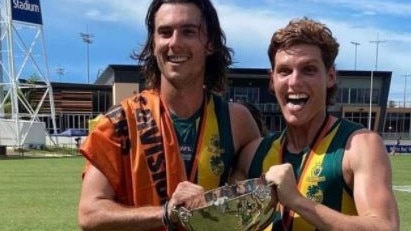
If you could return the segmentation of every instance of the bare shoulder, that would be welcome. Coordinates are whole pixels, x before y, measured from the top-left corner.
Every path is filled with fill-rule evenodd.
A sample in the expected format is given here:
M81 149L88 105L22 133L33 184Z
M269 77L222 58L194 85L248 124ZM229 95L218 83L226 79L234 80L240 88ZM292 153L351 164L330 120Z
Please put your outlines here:
M239 113L239 116L251 116L251 114L245 106L239 103L229 102L229 106L230 114L234 113L235 114Z
M235 149L236 153L237 152L250 142L260 137L259 131L257 125L257 124L248 109L244 106L238 103L234 103L230 102L229 105L230 120L233 137Z
M350 184L353 179L353 175L358 173L373 174L386 173L384 174L389 175L390 171L390 164L387 151L385 146L383 140L380 135L367 129L362 129L353 133L349 139L346 145L343 163L344 174L346 179Z
M350 159L348 160L354 160L364 158L370 159L379 158L387 159L388 161L387 154L388 154L385 147L382 137L376 133L366 129L362 129L353 133L349 139L346 146L346 151L345 155Z
M231 124L235 126L240 125L248 126L244 128L255 127L255 128L258 134L258 128L256 122L255 122L253 117L250 112L244 105L237 103L229 102L229 109Z

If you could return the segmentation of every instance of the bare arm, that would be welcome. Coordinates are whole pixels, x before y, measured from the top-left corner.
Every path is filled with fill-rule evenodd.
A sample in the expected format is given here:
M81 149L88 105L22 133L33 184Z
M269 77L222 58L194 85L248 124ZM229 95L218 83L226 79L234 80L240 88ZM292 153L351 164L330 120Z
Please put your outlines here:
M148 230L160 227L163 225L161 219L163 212L162 208L159 206L144 207L136 208L127 207L114 201L115 196L114 191L107 179L99 170L92 166L90 168L87 172L84 177L81 193L78 214L79 224L82 230L96 230L103 231L108 230L113 231L117 230L128 231Z
M96 168L91 165L84 178L80 199L78 217L80 226L82 230L93 231L114 231L119 230L124 231L133 230L131 231L149 230L163 226L162 219L164 212L162 206L155 206L133 207L125 206L115 202L115 194L106 177ZM182 205L188 209L193 209L205 205L204 189L200 186L187 181L179 183L176 188L169 201L168 212L171 216L171 208L176 205ZM178 221L176 217L169 216L173 223Z
M233 167L233 171L230 177L230 183L234 183L237 179L237 181L246 179L248 174L248 170L250 165L256 149L261 140L260 131L259 133L258 127L254 119L248 109L244 106L239 104L234 103L230 105L230 117L231 121L232 133L234 137L234 142L235 150L237 157L237 165Z
M247 179L249 170L256 150L262 139L263 138L257 138L245 146L238 155L238 159L235 167L234 167L229 180L231 184L235 183L237 181L241 181Z
M387 153L381 139L377 134L363 130L353 136L347 145L343 161L343 170L345 180L353 189L356 207L358 212L358 216L350 216L342 214L323 205L314 202L302 196L296 188L291 165L287 164L278 166L271 167L269 179L277 185L277 195L282 203L299 214L307 221L315 226L320 230L345 230L349 231L356 230L368 230L372 231L387 230L399 230L399 225L398 210L392 189L391 176L391 168ZM293 182L293 186L286 182Z
M392 188L392 173L388 154L381 138L378 134L366 130L362 130L354 135L347 146L343 164L345 181L353 185L355 202L360 218L368 218L363 220L358 221L359 229L364 226L364 230L399 230L399 221L398 210ZM353 176L353 183L350 179L351 173Z

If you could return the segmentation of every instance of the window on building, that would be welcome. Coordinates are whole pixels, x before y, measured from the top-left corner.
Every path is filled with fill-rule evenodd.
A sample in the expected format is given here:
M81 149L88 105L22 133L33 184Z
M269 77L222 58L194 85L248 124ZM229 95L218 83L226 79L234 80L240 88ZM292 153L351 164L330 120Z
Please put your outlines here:
M241 102L258 103L259 101L259 88L255 87L231 87L229 93L229 99L235 102Z
M342 104L369 104L370 98L369 88L340 88L337 93L336 102ZM372 104L379 104L380 102L380 93L379 89L373 89L372 102Z
M384 127L384 132L400 134L403 137L409 137L410 133L411 119L411 113L407 112L402 113L398 112L388 112L386 116L386 121Z
M363 112L345 112L344 114L344 118L357 123L361 124L365 127L368 127L369 113L367 112L361 111ZM373 127L375 122L375 115L374 111L371 115L371 127Z

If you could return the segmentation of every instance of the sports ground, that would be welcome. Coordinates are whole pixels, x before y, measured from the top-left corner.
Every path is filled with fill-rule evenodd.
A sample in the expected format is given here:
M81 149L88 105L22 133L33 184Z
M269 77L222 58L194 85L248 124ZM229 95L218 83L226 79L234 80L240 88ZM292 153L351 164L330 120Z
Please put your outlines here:
M81 173L84 163L84 158L75 154L71 155L67 153L60 155L49 153L42 153L41 155L26 153L24 157L19 156L5 157L0 157L0 231L70 231L79 230L77 226L77 206L81 182ZM411 153L390 156L393 172L393 187L400 211L401 227L402 231L411 231Z

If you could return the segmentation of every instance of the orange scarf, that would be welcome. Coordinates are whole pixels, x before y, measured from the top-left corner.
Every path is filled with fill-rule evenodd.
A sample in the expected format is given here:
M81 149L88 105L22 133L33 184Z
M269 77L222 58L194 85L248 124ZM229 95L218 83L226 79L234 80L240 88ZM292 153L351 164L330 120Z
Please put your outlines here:
M177 139L174 132L173 124L164 107L161 103L160 97L152 91L145 91L133 100L123 101L122 105L126 112L129 128L134 129L129 131L130 139L137 141L136 146L132 147L132 152L136 151L138 158L132 162L138 173L134 182L139 182L133 187L136 187L135 192L146 191L144 195L139 195L135 199L138 205L150 201L150 204L158 205L164 203L173 193L178 183L187 180L184 163L179 153L180 153ZM152 196L151 200L147 198L143 200L147 196Z
M116 200L123 204L132 206L161 205L172 195L179 182L187 180L184 164L180 154L178 142L171 119L158 94L153 91L144 91L138 96L122 101L121 106L113 110L98 121L98 125L88 137L80 150L87 159L91 163L105 175L114 189L117 196ZM218 142L220 135L216 114L214 110L215 105L214 97L211 97L204 111L195 157L192 173L189 180L198 183L208 190L219 186L221 174L227 170L222 158L229 158L231 152ZM127 134L122 136L115 131L119 124L128 127ZM130 149L121 155L127 135L130 142Z
M95 129L89 135L79 151L88 159L84 173L86 172L90 162L105 175L112 186L117 196L116 200L120 203L132 206L159 205L163 204L175 189L178 183L187 179L183 161L179 155L178 142L174 134L172 123L166 113L160 111L165 109L161 106L160 99L157 95L151 92L144 92L139 96L122 101L121 105L100 119ZM115 130L118 124L127 121L128 132L130 143L130 150L122 154L122 149L124 142L124 137L118 135ZM121 113L122 109L126 113Z

